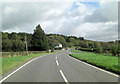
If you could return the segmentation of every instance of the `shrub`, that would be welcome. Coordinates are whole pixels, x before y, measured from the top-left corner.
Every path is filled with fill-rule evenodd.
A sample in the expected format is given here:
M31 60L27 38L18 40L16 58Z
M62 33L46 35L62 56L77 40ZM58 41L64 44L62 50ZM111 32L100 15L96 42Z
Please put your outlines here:
M118 45L116 44L112 44L111 47L111 52L113 56L116 56L117 55L119 50L118 49Z
M91 52L94 52L98 49L94 48L80 48L79 46L78 50Z

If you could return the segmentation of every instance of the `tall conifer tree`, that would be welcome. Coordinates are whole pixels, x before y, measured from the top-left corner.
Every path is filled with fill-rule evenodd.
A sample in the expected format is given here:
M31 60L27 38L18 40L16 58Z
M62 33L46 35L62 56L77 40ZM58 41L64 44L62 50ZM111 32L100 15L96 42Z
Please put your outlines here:
M35 50L48 50L49 49L49 45L48 40L46 35L42 29L40 25L41 24L39 24L34 31L34 35L33 33L31 44L32 43L34 51Z

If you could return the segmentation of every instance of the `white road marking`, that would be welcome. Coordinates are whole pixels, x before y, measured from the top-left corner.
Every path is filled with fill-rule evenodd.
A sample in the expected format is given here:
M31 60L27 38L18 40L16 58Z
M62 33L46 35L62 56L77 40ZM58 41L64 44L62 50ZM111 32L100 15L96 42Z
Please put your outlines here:
M62 71L63 70L59 70L63 78L66 83L66 84L70 84L69 83Z
M105 72L114 76L119 77L119 75L113 73L105 70L92 65L82 61L77 59L70 56L71 58L77 61L87 65L99 70Z
M57 59L57 54L56 56L56 61Z
M57 60L56 59L56 63L59 67L59 64Z
M70 84L69 83L62 71L63 70L59 70L63 78L66 83L66 84ZM59 67L59 65L57 58L57 54L56 56L56 63Z
M21 69L25 66L32 62L33 61L39 58L41 58L42 57L36 57L38 58L35 58L29 61L14 71L5 77L1 80L0 79L0 84L12 75ZM44 55L46 56L48 55ZM43 56L44 57L43 55L42 58Z

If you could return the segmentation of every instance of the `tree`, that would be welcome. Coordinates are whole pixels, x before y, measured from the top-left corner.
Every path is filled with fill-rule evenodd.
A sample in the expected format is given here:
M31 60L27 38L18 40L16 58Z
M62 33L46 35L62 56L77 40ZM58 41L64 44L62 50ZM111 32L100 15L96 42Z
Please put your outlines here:
M11 32L13 33L9 34L8 38L9 36L9 39L16 40L20 39L20 35L19 37L16 32Z
M118 45L116 44L112 44L111 47L111 52L113 56L116 56L118 54L119 50L118 49Z
M88 48L88 42L82 41L80 41L79 44L80 47L84 48Z
M2 42L2 51L7 51L7 52L12 50L12 42L8 39L3 39Z
M60 43L65 47L66 47L66 39L65 41L64 37L60 36L56 36L56 40Z
M53 36L49 36L48 39L51 50L53 47L54 49L56 45L57 46L61 43L57 41Z
M2 31L2 41L4 39L8 39L8 37L9 33L3 33Z
M78 45L77 41L72 37L69 39L71 46L73 46Z
M83 37L79 37L79 40L84 40L84 38Z
M25 49L25 45L23 41L19 40L11 40L12 44L12 51L16 51L14 52L19 51L24 51Z
M101 44L103 48L108 49L110 49L110 44L106 42L102 42Z
M92 42L88 42L88 44L89 48L94 48L94 42L90 41Z
M95 42L95 46L97 49L97 53L102 53L102 49L103 50L101 46L100 42Z
M46 35L42 29L40 25L38 25L34 31L34 34L32 36L32 41L31 42L33 46L33 50L48 50L49 49L49 45L47 36Z

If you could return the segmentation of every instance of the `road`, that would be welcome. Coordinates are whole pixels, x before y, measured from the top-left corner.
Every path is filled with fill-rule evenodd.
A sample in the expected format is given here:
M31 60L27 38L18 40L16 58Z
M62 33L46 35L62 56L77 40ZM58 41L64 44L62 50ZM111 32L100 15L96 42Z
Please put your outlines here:
M72 82L116 82L118 81L118 77L117 77L114 75L107 73L96 68L90 66L69 56L70 51L68 50L67 50L60 51L62 52L47 55L41 56L35 59L18 69L11 72L13 74L6 74L9 75L5 78L4 76L2 81L5 82L61 82L61 83L63 82L68 84ZM108 83L109 84L111 83Z

